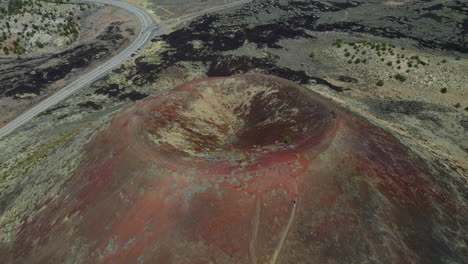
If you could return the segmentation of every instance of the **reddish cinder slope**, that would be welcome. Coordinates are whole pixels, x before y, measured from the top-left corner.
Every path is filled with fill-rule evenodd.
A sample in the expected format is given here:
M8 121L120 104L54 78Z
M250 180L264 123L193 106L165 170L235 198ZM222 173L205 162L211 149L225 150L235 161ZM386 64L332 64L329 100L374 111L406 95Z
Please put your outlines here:
M359 117L344 110L315 94L286 80L271 76L250 75L197 80L184 85L165 95L146 99L119 113L86 149L86 159L63 188L63 194L45 205L39 215L27 223L17 235L9 250L8 263L438 263L464 260L466 248L456 246L467 241L459 233L467 209L451 203L446 192L436 183L437 175L393 137Z

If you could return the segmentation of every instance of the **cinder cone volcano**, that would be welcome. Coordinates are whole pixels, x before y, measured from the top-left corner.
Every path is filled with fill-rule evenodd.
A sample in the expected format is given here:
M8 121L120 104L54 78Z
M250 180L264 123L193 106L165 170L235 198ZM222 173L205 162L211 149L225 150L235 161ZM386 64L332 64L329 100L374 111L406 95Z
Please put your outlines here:
M442 263L446 261L463 261L463 249L456 246L463 239L452 234L460 224L459 214L466 215L466 208L451 203L447 193L437 182L437 174L392 136L358 116L289 81L271 76L247 75L222 78L209 78L190 82L164 95L146 99L118 113L85 150L85 160L63 188L63 193L43 206L42 211L17 234L8 252L7 263L300 263Z

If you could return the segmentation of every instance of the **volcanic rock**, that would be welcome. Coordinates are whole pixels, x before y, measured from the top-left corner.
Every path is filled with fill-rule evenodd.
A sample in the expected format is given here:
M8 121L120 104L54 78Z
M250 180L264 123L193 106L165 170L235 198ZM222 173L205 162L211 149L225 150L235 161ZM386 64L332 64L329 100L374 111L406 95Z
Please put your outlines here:
M116 114L84 150L85 157L80 166L63 186L62 193L42 206L38 214L23 225L8 248L1 248L4 263L462 263L466 258L466 240L456 232L467 225L466 205L457 204L443 184L441 175L389 133L313 92L281 78L261 75L243 75L231 77L210 78L193 81L163 95L142 100Z

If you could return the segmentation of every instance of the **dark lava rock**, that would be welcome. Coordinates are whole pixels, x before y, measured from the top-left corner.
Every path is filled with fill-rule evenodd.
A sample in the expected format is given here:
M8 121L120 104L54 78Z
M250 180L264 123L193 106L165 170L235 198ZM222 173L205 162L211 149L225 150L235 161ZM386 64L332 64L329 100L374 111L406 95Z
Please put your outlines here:
M252 72L268 74L277 76L288 79L300 84L307 84L311 80L315 80L316 83L324 85L337 92L342 92L347 89L334 85L323 79L317 77L309 76L305 71L299 70L294 70L287 68L275 66L274 59L262 59L243 56L227 56L223 57L220 57L210 63L210 67L207 73L207 76L212 77L225 76L229 76L237 74L242 74Z
M468 131L468 117L466 116L464 116L460 121L460 125L463 127L465 131Z
M149 96L146 94L141 93L137 91L130 91L130 92L119 95L119 100L124 100L128 98L129 99L133 101L135 101L143 99Z
M384 102L381 102L375 105L378 107L378 112L380 112L384 114L395 113L407 115L413 115L417 114L421 112L425 109L425 103L418 101L388 101Z
M56 106L50 108L45 111L41 112L38 116L43 116L48 115L54 112L54 111L68 107L68 105L64 104L60 104Z
M20 94L29 93L40 95L49 84L55 81L63 79L75 69L86 67L96 60L109 55L110 51L107 47L112 45L117 48L124 43L123 37L120 33L120 27L114 23L98 36L97 40L91 43L79 45L56 54L48 55L42 55L32 58L5 62L16 66L0 71L0 96L12 97L16 99L20 99ZM54 65L49 66L51 59L57 59L58 63ZM38 70L30 72L33 67ZM46 64L48 67L41 67Z
M121 88L118 84L112 83L110 84L104 85L96 90L95 93L98 94L109 95L107 96L113 97L117 96L123 92L125 88Z
M102 106L92 101L86 101L88 102L80 103L78 105L79 107L84 108L90 108L94 110L98 110L102 109Z
M385 114L391 114L416 115L422 112L427 111L431 111L444 112L453 111L453 109L448 109L444 107L420 101L404 101L406 100L393 101L377 100L379 101L370 102L371 110L378 113Z
M349 83L357 83L358 81L357 79L347 76L338 76L338 80Z

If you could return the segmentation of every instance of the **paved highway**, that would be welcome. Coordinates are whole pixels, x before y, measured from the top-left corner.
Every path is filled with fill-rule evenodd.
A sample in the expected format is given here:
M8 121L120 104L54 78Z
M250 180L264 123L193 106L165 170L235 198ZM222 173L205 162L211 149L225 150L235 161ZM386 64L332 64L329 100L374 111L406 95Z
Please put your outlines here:
M141 25L140 33L134 42L117 55L105 62L100 66L77 79L49 97L45 99L10 122L0 129L0 139L6 136L22 125L26 123L39 114L68 97L78 90L89 85L107 74L126 60L138 49L144 47L154 36L158 36L164 34L164 27L185 21L204 14L221 10L252 1L250 0L244 0L216 7L178 18L161 25L156 25L150 16L143 10L129 3L113 0L84 0L80 2L86 1L115 6L126 10L132 13L138 18Z

